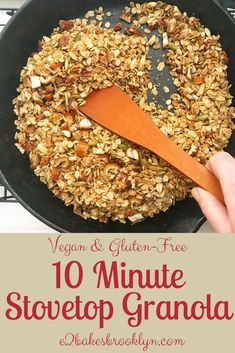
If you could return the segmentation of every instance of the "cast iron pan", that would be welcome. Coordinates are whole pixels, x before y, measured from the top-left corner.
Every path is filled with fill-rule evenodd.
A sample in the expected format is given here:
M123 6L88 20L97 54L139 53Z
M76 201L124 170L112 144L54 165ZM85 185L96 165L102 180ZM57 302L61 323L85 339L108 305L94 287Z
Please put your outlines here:
M16 88L19 82L19 73L31 53L37 51L37 42L44 35L49 35L54 27L58 25L59 19L68 19L83 16L87 10L102 6L118 15L123 7L129 3L125 0L49 0L31 0L16 14L2 33L0 43L0 174L6 186L25 208L42 221L53 228L61 232L195 232L203 222L203 217L196 203L191 199L179 202L167 212L148 219L141 223L134 225L128 223L124 225L117 222L110 222L106 224L101 224L97 221L83 219L75 215L70 208L66 208L60 200L53 197L52 193L39 180L29 168L28 157L20 154L14 145L15 128L14 123L15 118L11 102L16 95ZM198 16L204 24L211 29L212 33L221 34L223 46L230 58L229 79L231 83L235 83L235 39L234 25L225 12L211 0L174 0L168 2L176 5L188 14ZM228 148L229 153L235 154L235 136L233 135ZM162 85L170 84L170 77L168 73L162 77ZM164 52L156 51L160 55L164 55ZM235 96L235 86L231 90ZM165 97L159 97L160 102Z

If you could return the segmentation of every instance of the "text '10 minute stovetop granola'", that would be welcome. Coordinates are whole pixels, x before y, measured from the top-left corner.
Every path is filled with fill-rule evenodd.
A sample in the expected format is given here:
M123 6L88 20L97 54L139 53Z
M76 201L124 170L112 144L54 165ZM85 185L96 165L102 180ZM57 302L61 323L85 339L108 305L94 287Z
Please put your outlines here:
M228 143L233 127L234 108L230 106L232 101L227 76L228 57L222 49L219 36L215 36L194 17L188 17L186 13L181 13L177 7L160 2L152 2L141 4L131 3L120 15L119 22L110 25L111 12L104 12L103 8L88 12L83 19L61 20L58 28L54 29L51 37L43 37L39 44L39 52L32 55L21 72L18 96L13 101L17 118L16 145L22 153L28 153L31 167L43 183L68 206L72 205L75 213L85 218L90 218L105 222L110 218L124 223L127 219L134 223L166 210L178 200L184 199L192 187L191 182L161 159L146 150L123 139L86 118L78 109L79 105L85 104L87 96L94 90L117 84L145 111L150 113L155 124L167 135L188 153L204 164L215 152L223 149ZM157 76L169 66L177 92L170 95L166 102L167 109L159 106L154 98L149 103L148 96L157 97L159 86L150 79L150 72ZM157 50L161 47L167 48L166 60L153 64L149 50ZM164 93L169 93L169 86L163 86Z

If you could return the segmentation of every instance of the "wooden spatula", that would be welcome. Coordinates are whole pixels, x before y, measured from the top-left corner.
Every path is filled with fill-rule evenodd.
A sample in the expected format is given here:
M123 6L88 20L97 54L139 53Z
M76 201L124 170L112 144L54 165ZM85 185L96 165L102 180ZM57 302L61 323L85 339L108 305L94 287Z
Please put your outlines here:
M223 194L219 182L213 174L209 172L206 168L185 152L165 135L154 124L149 116L127 95L117 86L113 85L112 87L95 91L88 96L86 105L80 107L80 110L91 119L113 132L149 150L163 159L185 175L198 185L214 195L222 202L224 202Z

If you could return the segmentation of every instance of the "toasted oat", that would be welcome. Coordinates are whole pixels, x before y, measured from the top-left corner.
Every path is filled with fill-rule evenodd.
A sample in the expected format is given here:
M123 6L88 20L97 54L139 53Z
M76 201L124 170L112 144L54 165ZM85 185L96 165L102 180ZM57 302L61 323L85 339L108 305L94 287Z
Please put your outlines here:
M153 87L152 92L153 95L156 96L158 95L158 91L156 87Z
M155 49L156 50L161 48L161 47L160 43L157 43L153 45L153 49Z
M156 44L157 39L156 35L151 35L153 36L149 39L148 44L150 46L152 46L155 42Z
M165 63L164 62L160 62L157 66L157 70L160 72L164 70L165 66Z
M94 17L95 16L95 12L92 10L88 11L85 15L85 19L86 18Z
M105 24L105 28L110 28L111 24L110 22L106 22Z
M96 18L98 21L102 21L103 20L103 16L99 14L97 16L96 14Z
M148 19L148 17L147 16L143 16L141 17L140 17L138 21L140 25L143 25L147 23Z
M163 34L163 48L166 48L169 42L168 39L168 35L165 31Z
M163 89L165 93L169 93L170 91L169 87L168 86L164 86Z

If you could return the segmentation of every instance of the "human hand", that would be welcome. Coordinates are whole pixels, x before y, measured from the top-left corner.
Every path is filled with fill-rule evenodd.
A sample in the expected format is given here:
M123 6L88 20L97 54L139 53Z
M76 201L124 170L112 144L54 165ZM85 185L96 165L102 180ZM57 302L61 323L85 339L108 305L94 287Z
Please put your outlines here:
M199 205L202 211L210 224L211 224L215 231L223 233L228 233L235 232L235 159L229 154L225 152L219 152L212 157L209 161L206 166L218 179L221 185L225 201L225 205L220 202L215 196L209 193L201 188L197 187L192 190L192 195Z

